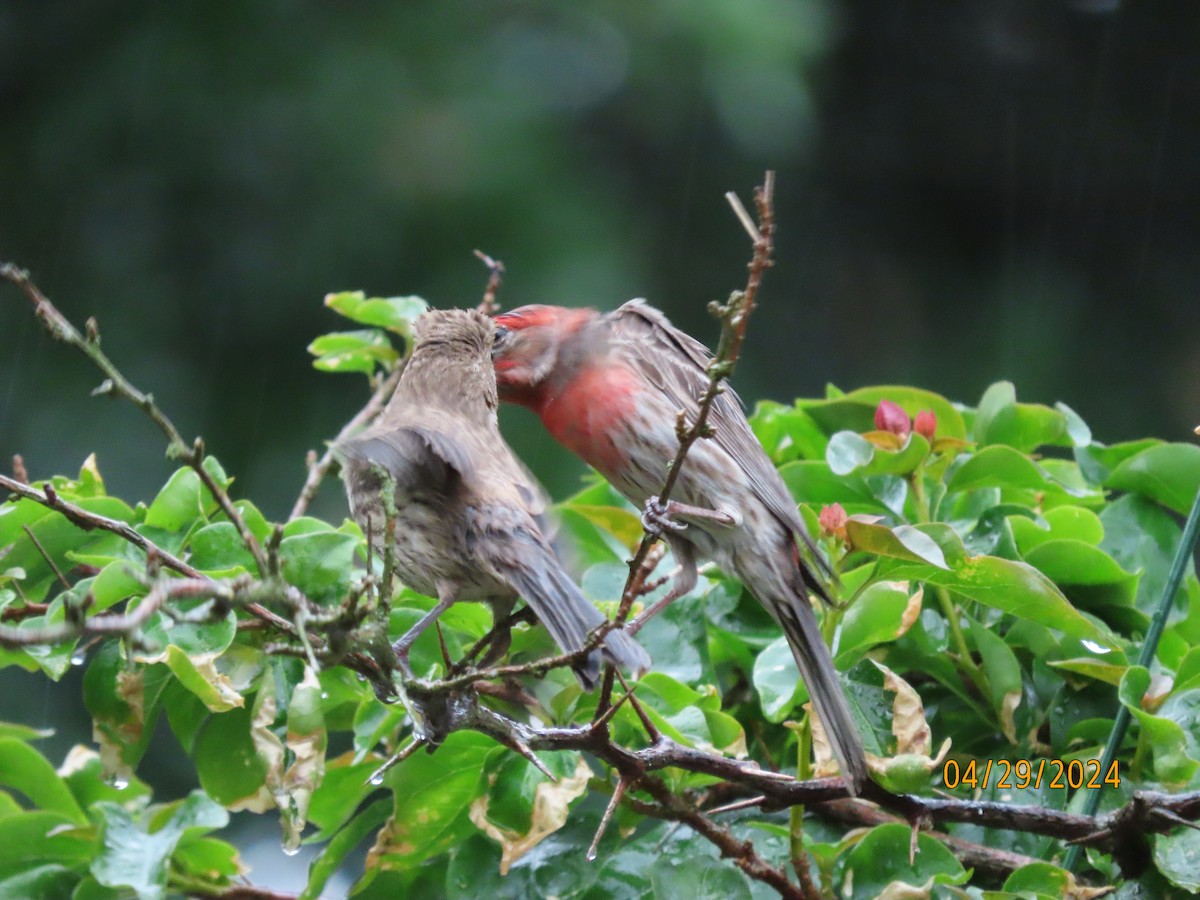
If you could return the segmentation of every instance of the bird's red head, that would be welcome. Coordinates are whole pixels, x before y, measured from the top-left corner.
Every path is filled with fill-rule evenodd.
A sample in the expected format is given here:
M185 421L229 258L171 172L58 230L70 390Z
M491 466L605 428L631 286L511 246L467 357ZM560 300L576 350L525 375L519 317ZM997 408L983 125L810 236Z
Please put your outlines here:
M575 309L545 305L528 305L497 316L494 320L496 328L492 354L498 389L501 399L537 409L542 403L545 391L558 365L564 345L587 323L598 315L593 309Z

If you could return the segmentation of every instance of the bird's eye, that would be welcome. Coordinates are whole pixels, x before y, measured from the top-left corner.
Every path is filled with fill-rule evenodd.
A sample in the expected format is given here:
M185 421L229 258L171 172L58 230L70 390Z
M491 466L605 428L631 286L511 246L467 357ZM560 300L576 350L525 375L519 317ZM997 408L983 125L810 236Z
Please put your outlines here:
M502 348L507 344L511 336L511 330L503 326L497 326L495 329L493 343L493 352Z

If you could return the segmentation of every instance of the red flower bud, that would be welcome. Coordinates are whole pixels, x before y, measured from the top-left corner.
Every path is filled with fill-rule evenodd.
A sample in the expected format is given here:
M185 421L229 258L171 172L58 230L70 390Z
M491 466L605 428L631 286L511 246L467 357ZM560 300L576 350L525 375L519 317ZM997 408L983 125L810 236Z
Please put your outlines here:
M911 423L907 414L899 405L887 400L881 400L874 414L874 423L877 430L893 433L902 437L908 434L911 429Z
M834 537L841 541L846 541L846 531L847 515L843 507L837 502L822 508L819 514L818 521L822 535Z
M934 439L937 423L936 416L931 410L923 410L916 415L913 424L913 430L930 441Z

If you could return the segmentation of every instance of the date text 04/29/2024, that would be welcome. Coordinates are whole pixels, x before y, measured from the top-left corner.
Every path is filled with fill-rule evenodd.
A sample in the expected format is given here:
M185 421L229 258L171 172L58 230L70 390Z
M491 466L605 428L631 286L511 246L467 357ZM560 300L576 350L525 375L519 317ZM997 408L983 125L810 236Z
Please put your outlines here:
M1096 759L1072 759L1066 761L1059 759L1026 760L990 759L982 761L969 760L961 764L952 758L943 763L943 782L946 789L968 788L972 790L1041 788L1043 784L1050 789L1097 789L1107 786L1117 789L1121 782L1116 760L1111 763L1107 771L1102 773L1102 762Z

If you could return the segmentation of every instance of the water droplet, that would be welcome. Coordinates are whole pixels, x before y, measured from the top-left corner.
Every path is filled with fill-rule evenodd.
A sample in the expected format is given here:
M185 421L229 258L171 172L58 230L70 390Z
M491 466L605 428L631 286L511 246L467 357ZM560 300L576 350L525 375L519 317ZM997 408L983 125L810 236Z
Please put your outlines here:
M586 855L587 862L594 862L597 858L597 852L594 850L590 850Z
M366 677L362 672L358 672L354 674L356 678L361 684L367 681Z
M72 666L82 666L86 661L86 651L82 649L78 649L71 655L70 662Z
M382 785L384 780L384 776L382 772L377 772L370 777L369 781L371 785L376 786Z
M330 697L327 691L321 691L320 696L321 700L326 700Z
M282 849L283 853L289 856L294 856L299 853L300 847L298 842L296 843L286 843L282 845Z
M129 785L128 779L121 776L114 776L111 783L113 788L119 791L126 789Z

